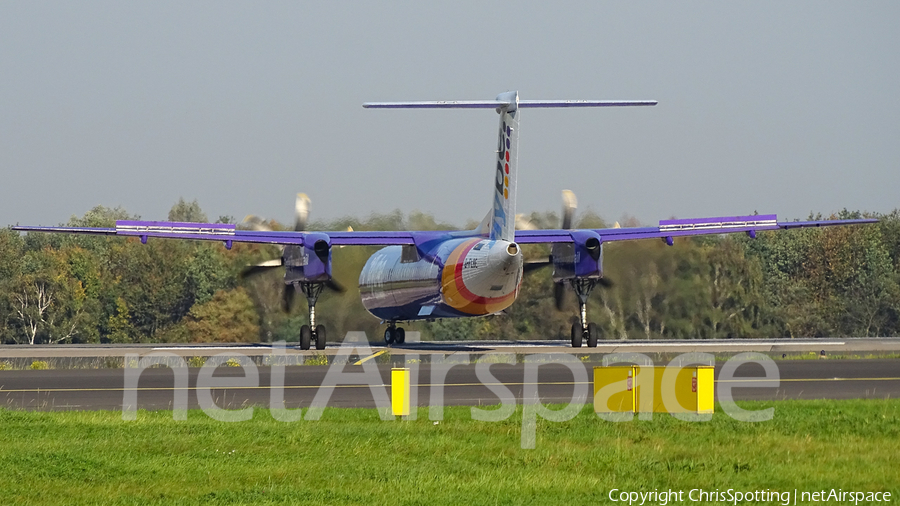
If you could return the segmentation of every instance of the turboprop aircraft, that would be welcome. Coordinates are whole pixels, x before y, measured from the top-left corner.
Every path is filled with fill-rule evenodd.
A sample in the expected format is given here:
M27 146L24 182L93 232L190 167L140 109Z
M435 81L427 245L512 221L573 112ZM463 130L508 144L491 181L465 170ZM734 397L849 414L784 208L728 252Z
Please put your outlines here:
M339 288L332 279L332 246L372 245L385 246L369 257L358 278L363 306L387 325L384 335L386 344L405 342L405 331L398 323L419 320L483 316L499 313L515 302L525 270L552 264L557 305L569 286L575 291L579 304L579 319L571 328L571 345L595 347L600 336L597 325L587 320L586 303L594 287L607 284L602 265L604 243L629 240L660 239L672 246L676 237L743 232L755 238L757 231L877 222L872 219L793 222L778 222L775 215L759 215L659 221L659 226L603 229L571 229L573 203L567 204L560 230L515 230L519 109L536 108L654 106L657 101L519 100L517 92L505 92L492 101L375 102L362 104L364 108L473 109L493 109L500 115L497 149L494 153L491 208L481 225L470 231L305 231L308 200L298 195L295 231L274 231L258 225L246 230L231 224L186 223L153 221L117 221L114 228L52 227L12 227L18 231L53 232L138 237L143 244L150 238L222 241L229 250L234 242L277 244L283 246L281 258L251 267L251 271L285 267L286 302L298 287L308 300L309 324L300 329L300 348L325 348L326 328L316 324L315 305L323 287ZM552 256L544 262L525 264L519 244L550 243Z

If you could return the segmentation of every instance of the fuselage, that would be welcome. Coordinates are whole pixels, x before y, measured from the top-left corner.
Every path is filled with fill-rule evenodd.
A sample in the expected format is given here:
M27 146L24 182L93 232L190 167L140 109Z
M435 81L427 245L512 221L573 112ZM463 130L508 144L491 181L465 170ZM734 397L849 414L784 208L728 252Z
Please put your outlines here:
M379 250L369 258L362 270L359 281L362 303L371 314L385 321L400 321L486 315L504 310L515 301L523 274L523 260L520 248L514 242L487 239L483 237L448 237L430 241L427 248L413 246L390 246Z

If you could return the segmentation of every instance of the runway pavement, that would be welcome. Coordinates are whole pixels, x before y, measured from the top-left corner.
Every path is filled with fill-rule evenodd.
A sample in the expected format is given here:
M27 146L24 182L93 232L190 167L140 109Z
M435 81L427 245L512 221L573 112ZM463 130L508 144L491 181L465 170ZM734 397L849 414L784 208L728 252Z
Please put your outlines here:
M745 388L739 379L732 381L735 400L890 398L900 397L900 359L872 359L868 360L792 360L776 361L781 381L777 388ZM497 405L500 399L490 390L501 384L510 390L518 403L522 403L525 387L525 369L538 367L537 391L542 402L569 402L576 384L573 372L565 365L557 363L532 364L492 364L489 369L494 378L484 382L477 377L475 364L444 365L421 363L408 365L416 371L418 386L414 390L414 405L428 406L431 398L442 392L444 405ZM125 393L125 369L0 370L0 401L9 408L40 410L121 410ZM285 408L309 407L330 366L285 366L284 394ZM139 409L172 409L174 374L170 368L151 368L143 371L138 384L137 400ZM270 406L273 367L259 367L259 384L251 387L213 389L212 394L218 406L231 409L250 405L264 407ZM358 379L336 387L327 406L334 407L375 407L370 386ZM197 381L199 368L182 368L188 375L187 396L190 408L198 408ZM374 364L380 377L376 386L389 394L390 364ZM592 367L600 364L576 362L570 366L584 369L586 381L577 382L591 394ZM738 368L736 377L758 377L763 375L762 366L747 364ZM224 366L217 369L215 377L243 378L244 369ZM364 366L349 364L341 366L344 372L363 372ZM724 383L718 380L722 362L716 363L717 395Z
M711 353L737 353L751 351L773 354L821 353L840 355L874 353L900 354L900 338L839 338L691 340L657 340L601 341L596 348L571 348L567 341L554 340L532 341L448 341L418 342L418 332L409 331L407 335L407 343L389 348L378 342L368 343L374 353L386 348L396 352L421 354L426 361L428 355L464 352L474 354L501 352L521 354L554 353L601 354L624 352L663 353L706 352ZM208 356L223 352L237 352L249 356L271 355L273 345L266 343L254 344L211 343L207 344L59 345L0 345L0 360L72 358L89 359L118 358L130 354L144 355L156 351L164 351L182 356ZM317 354L334 355L340 350L340 343L330 342L325 350L303 352L293 347L294 343L284 351L288 354L307 355ZM346 336L350 340L366 337L364 332Z

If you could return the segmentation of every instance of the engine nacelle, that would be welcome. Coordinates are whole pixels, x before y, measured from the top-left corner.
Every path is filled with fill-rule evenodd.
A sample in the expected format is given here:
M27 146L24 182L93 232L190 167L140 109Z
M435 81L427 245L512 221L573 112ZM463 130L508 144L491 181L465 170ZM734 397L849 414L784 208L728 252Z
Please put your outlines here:
M599 234L590 230L574 230L570 232L573 243L556 243L552 245L551 250L553 265L553 278L555 282L575 278L602 278L602 240Z
M327 234L315 232L305 233L303 246L285 246L282 258L283 264L286 268L285 277L285 283L306 282L322 282L329 281L332 277L331 239Z

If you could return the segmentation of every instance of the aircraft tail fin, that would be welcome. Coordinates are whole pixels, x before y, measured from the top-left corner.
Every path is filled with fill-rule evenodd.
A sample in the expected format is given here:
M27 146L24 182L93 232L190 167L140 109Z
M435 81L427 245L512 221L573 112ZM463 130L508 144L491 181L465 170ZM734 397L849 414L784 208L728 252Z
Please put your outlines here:
M515 238L516 190L518 131L518 97L517 92L508 92L497 96L497 102L503 102L503 106L496 108L500 115L500 123L498 137L497 159L494 183L492 221L489 232L490 239L514 242Z
M516 90L500 94L494 101L427 101L405 102L369 102L362 105L366 108L453 108L495 109L500 115L500 122L495 176L493 184L493 200L488 229L488 237L493 240L501 240L513 242L515 237L516 191L518 128L518 108L598 107L623 106L648 106L657 105L656 101L648 100L614 101L584 100L530 100L520 101Z

